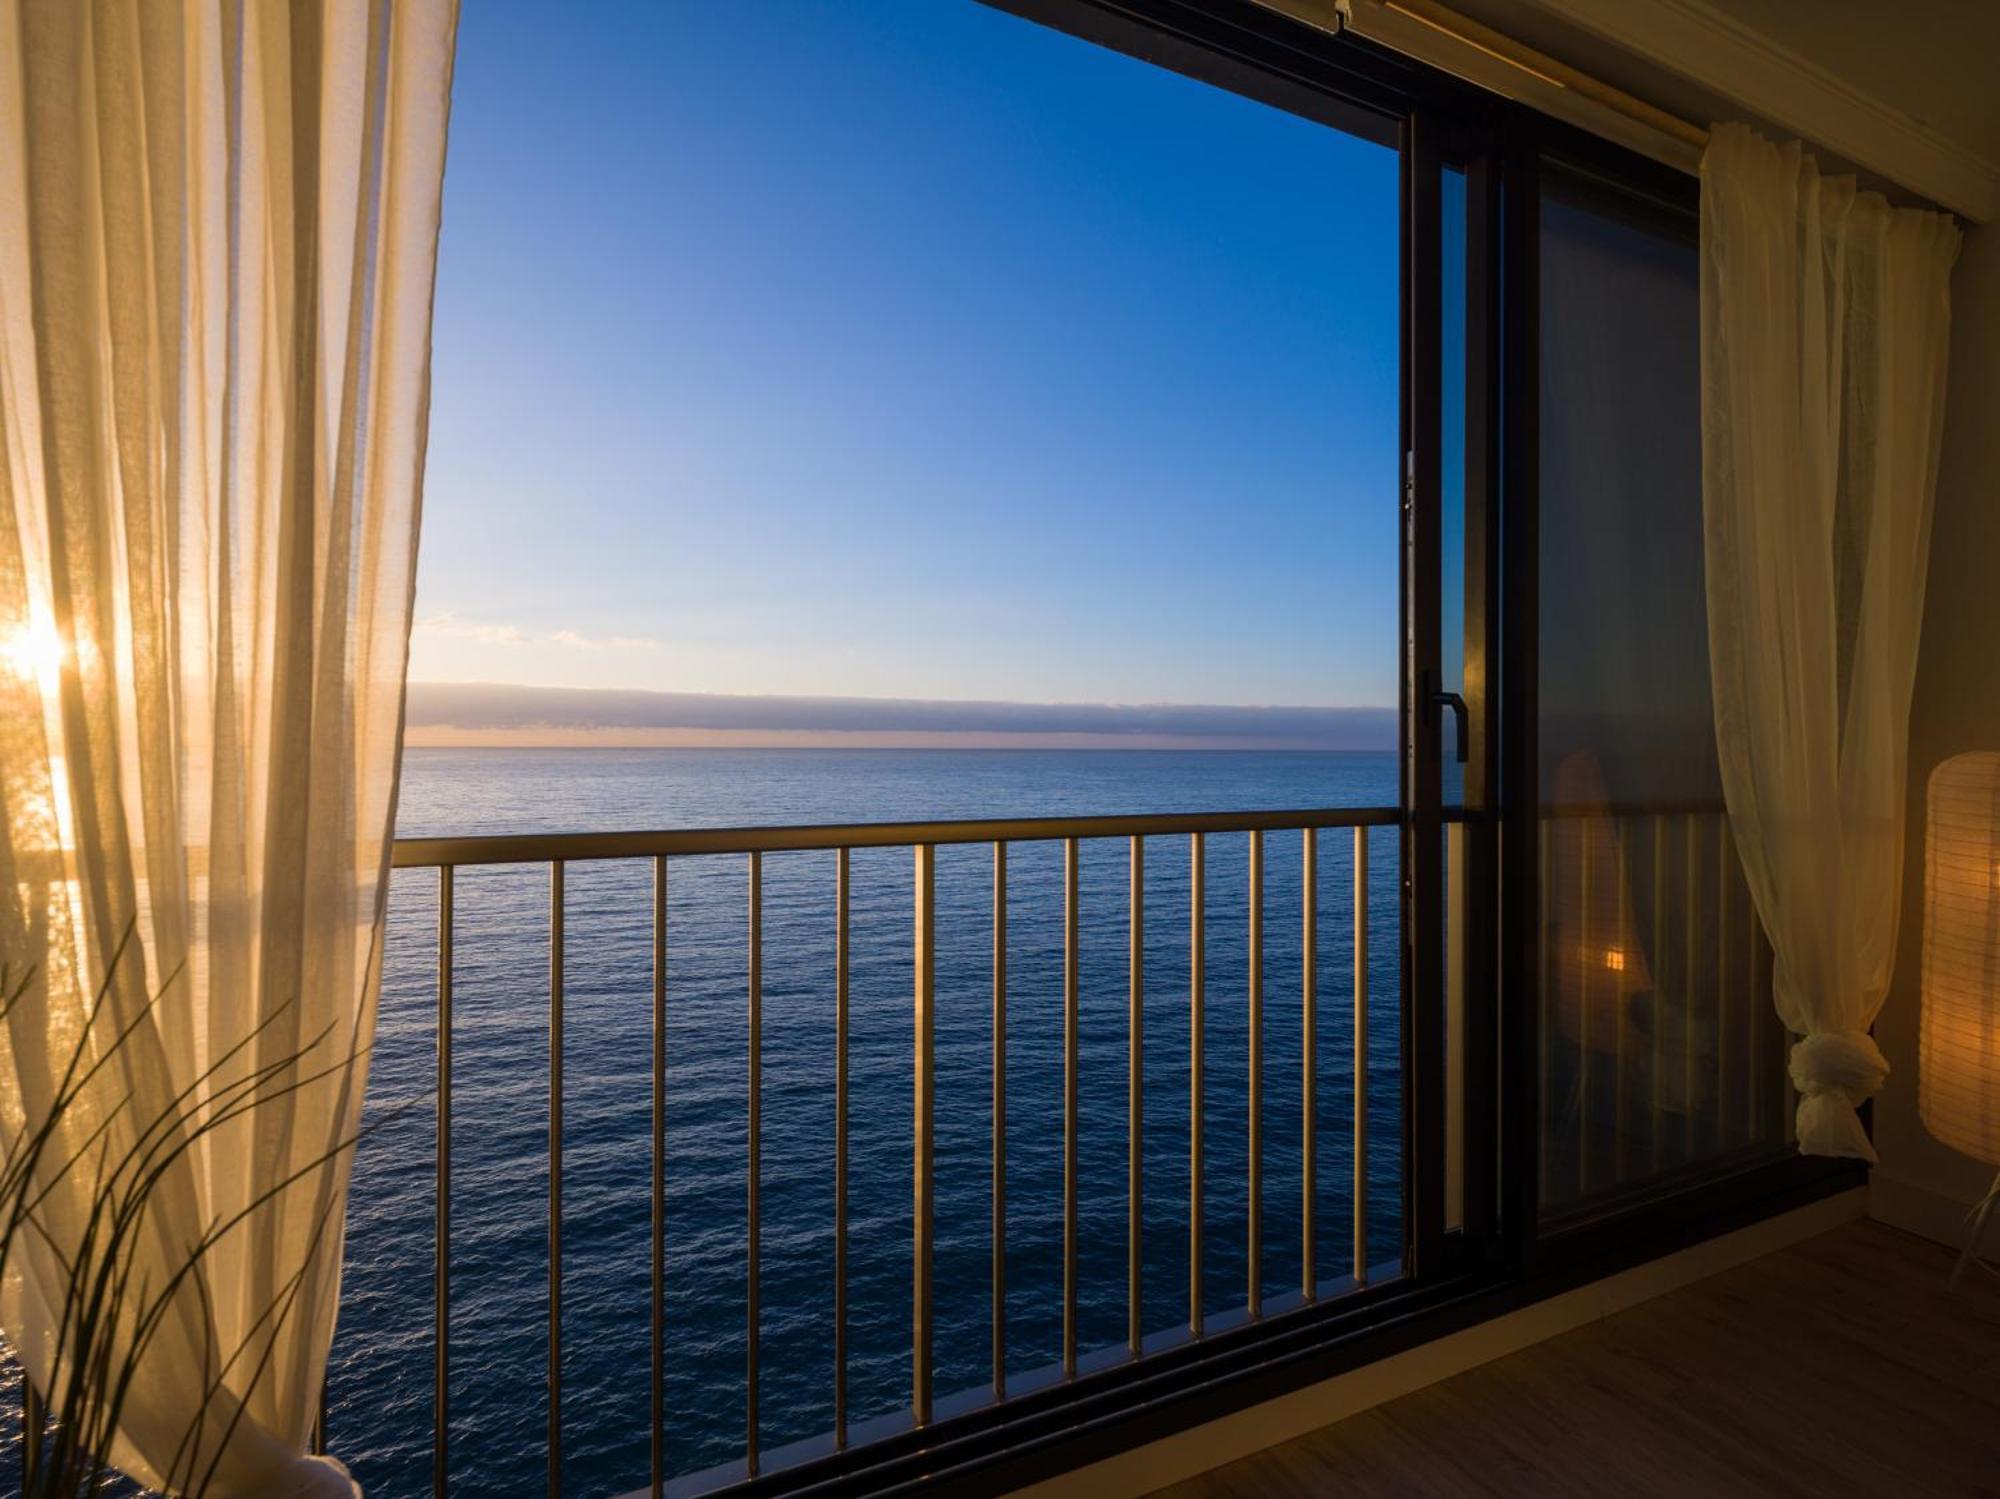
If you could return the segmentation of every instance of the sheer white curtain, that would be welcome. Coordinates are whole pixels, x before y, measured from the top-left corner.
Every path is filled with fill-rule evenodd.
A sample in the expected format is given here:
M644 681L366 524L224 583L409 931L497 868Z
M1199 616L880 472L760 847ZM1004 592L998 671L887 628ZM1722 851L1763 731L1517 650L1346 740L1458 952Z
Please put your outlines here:
M155 1122L157 1181L126 1247L129 1295L112 1318L116 1356L145 1341L111 1453L147 1485L233 1496L351 1492L339 1466L304 1458L336 1316L346 1182L375 1016L428 400L430 315L457 0L0 0L0 798L0 962L34 978L8 1017L0 1066L0 1143L13 1151L55 1100L71 1049L103 1064L61 1112L32 1232L16 1242L0 1304L6 1337L42 1390L76 1370L64 1265L89 1264L92 1186ZM161 1307L148 1335L138 1315L148 1296Z
M1775 1005L1798 1041L1791 1054L1802 1153L1875 1159L1855 1109L1883 1085L1888 1065L1868 1033L1887 991L1897 932L1909 706L1921 619L1946 370L1950 271L1961 238L1948 216L1894 207L1845 178L1824 178L1798 144L1774 145L1739 125L1715 129L1701 167L1703 472L1712 678L1724 793L1743 866L1776 955Z

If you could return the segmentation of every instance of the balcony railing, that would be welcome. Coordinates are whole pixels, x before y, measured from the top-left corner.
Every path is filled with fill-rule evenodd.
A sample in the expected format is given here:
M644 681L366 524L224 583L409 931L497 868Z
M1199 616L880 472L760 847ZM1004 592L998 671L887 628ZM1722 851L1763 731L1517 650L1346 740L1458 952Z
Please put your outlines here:
M832 1433L804 1451L840 1449L886 1425L850 1421L848 1379L850 856L856 850L909 849L912 856L913 1015L909 1397L905 1428L937 1418L935 1240L937 849L985 844L991 851L991 1386L974 1397L1004 1401L1023 1381L1010 1381L1007 1344L1008 860L1010 845L1057 842L1062 850L1062 1064L1061 1353L1053 1378L1068 1380L1104 1361L1156 1352L1144 1305L1146 857L1148 840L1185 840L1188 896L1188 1285L1182 1341L1210 1331L1204 1300L1207 839L1220 834L1247 838L1247 1097L1246 1270L1242 1315L1253 1320L1278 1306L1264 1285L1265 839L1276 833L1300 838L1300 1227L1298 1292L1282 1304L1310 1303L1369 1282L1369 830L1400 824L1397 809L1379 808L398 840L395 868L437 870L436 999L437 1101L432 1485L444 1493L450 1471L454 897L456 873L471 866L538 865L548 869L547 1450L549 1492L558 1493L563 1459L565 870L584 861L650 860L652 881L649 1395L651 1493L668 1485L666 1287L672 1261L666 1218L668 886L674 865L693 858L743 860L749 893L741 929L746 1056L743 1437L735 1477L755 1477L770 1460L759 1441L763 1115L764 861L767 855L825 853L834 940L830 990L834 1065L832 1264ZM1129 999L1126 1016L1126 1337L1120 1350L1079 1348L1079 975L1082 844L1115 839L1129 844ZM1352 911L1351 1059L1350 1239L1329 1253L1317 1242L1319 1034L1320 841L1330 831L1351 839Z
M1736 855L1726 815L1711 803L1636 807L1568 806L1548 808L1540 823L1540 1198L1545 1218L1596 1210L1618 1193L1734 1153L1780 1153L1794 1141L1791 1095L1785 1071L1786 1034L1772 1003L1772 954Z
M430 1429L431 1487L444 1494L451 1474L454 1010L461 871L503 866L546 869L546 1432L548 1492L559 1493L564 1464L564 1200L567 874L571 867L629 860L650 930L646 1420L651 1493L715 1487L883 1437L1355 1290L1397 1271L1371 1226L1371 991L1401 956L1371 952L1370 920L1396 882L1371 879L1370 833L1401 828L1396 808L1374 808L399 840L395 868L435 872L435 1172ZM1716 808L1549 807L1541 818L1541 1203L1554 1215L1735 1151L1781 1149L1791 1140L1781 1029L1770 1008L1770 955ZM668 1287L679 1255L667 1219L670 878L701 877L687 861L734 863L744 877L733 991L743 1025L742 1283L741 1456L696 1474L670 1473ZM855 1409L850 1397L851 990L856 852L908 850L910 991L908 1396L899 1418ZM832 1040L831 1216L822 1229L833 1269L820 1306L775 1306L764 1297L766 857L815 855L824 919L833 932L828 971L809 987ZM985 1383L939 1390L937 1080L939 849L986 849L990 903L986 1287L967 1285L962 1257L946 1297L991 1296ZM1060 1232L1060 1353L1044 1370L1009 1365L1009 912L1022 888L1060 901L1060 1036L1044 1038L1060 1054L1060 1224L1042 1203L1015 1230ZM1086 845L1125 844L1124 948L1124 1338L1106 1347L1083 1331L1079 1274L1085 1104L1080 1036L1086 900L1101 944L1118 899L1081 878ZM1185 907L1185 990L1165 1003L1185 1007L1185 1201L1166 1216L1186 1257L1185 1296L1172 1312L1147 1285L1147 1017L1161 1018L1162 994L1149 991L1149 849L1155 856L1150 911L1157 923L1164 854ZM1217 918L1238 927L1225 970L1231 1039L1247 1051L1227 1130L1243 1148L1244 1180L1227 1182L1241 1300L1219 1315L1205 1230L1214 1224L1209 934ZM762 1336L771 1315L831 1318L831 1430L767 1450ZM1296 838L1277 897L1298 902L1282 970L1295 975L1297 1091L1277 1106L1268 1098L1267 1005L1275 964L1266 844ZM1278 1116L1300 1199L1282 1218L1295 1286L1268 1287L1266 1160ZM1328 915L1347 950L1344 1057L1322 1049L1322 935ZM1031 844L1060 851L1060 879L1009 882L1009 851ZM1331 1179L1321 1157L1325 1094L1344 1085L1352 1100ZM1321 1190L1330 1184L1350 1207L1341 1243L1322 1243ZM1211 839L1228 839L1232 896L1219 911L1211 890ZM1455 1056L1465 1023L1465 987L1447 978L1446 1034ZM1467 818L1448 812L1447 878L1463 866ZM1327 870L1345 863L1348 910L1321 911ZM1462 919L1455 879L1446 920ZM718 944L712 922L694 940Z

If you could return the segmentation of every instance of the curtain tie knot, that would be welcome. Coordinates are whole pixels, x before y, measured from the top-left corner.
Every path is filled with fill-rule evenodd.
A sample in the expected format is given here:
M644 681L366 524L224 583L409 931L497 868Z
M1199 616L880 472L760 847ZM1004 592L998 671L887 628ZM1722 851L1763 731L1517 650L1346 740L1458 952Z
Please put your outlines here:
M1789 1075L1798 1091L1809 1098L1838 1093L1853 1107L1880 1091L1889 1073L1889 1065L1873 1038L1865 1032L1814 1032L1796 1043L1790 1051Z
M1802 1154L1860 1158L1874 1163L1878 1158L1855 1110L1881 1089L1891 1069L1873 1038L1863 1031L1812 1033L1793 1045L1788 1068L1792 1082L1802 1096L1797 1117L1799 1147Z

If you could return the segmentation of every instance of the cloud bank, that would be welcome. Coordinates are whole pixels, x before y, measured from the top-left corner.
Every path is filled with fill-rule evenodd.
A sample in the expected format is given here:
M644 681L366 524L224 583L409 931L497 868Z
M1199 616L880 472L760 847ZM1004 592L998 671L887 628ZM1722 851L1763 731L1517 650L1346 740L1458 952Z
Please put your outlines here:
M1382 750L1395 746L1395 708L1080 704L736 695L412 682L408 692L407 743L412 747L477 746L983 748Z

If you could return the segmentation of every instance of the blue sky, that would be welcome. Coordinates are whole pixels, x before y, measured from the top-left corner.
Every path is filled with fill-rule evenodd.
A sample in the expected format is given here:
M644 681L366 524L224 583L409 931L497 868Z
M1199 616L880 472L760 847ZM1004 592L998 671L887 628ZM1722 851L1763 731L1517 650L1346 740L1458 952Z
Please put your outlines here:
M1080 702L1378 705L1395 700L1396 164L1393 152L964 0L805 0L573 5L477 0L461 20L436 314L434 390L413 678L682 691Z

